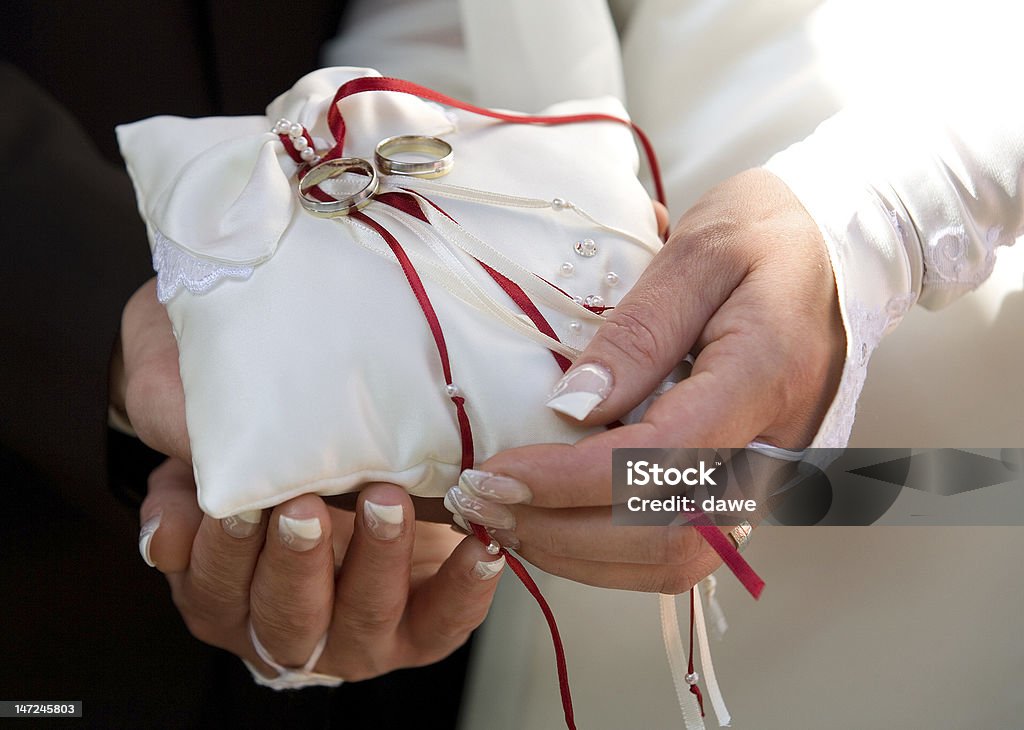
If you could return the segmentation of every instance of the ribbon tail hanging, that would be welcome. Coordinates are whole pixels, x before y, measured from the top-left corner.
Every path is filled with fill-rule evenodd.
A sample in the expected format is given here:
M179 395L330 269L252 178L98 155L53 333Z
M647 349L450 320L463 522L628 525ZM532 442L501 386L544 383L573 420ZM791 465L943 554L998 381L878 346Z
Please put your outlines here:
M729 727L731 723L731 717L725 705L723 697L717 681L712 661L700 590L696 585L692 590L693 600L694 619L701 664L701 668L707 691L719 725L723 727Z
M704 730L705 726L699 705L695 697L690 691L690 687L685 678L687 671L687 661L679 626L675 597L667 594L659 594L662 633L670 670L684 724L685 730Z

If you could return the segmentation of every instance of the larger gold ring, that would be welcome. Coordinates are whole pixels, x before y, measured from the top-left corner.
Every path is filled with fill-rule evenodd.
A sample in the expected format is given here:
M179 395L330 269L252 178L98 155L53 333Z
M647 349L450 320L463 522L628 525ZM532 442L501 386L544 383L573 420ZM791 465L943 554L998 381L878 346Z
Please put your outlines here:
M368 161L361 158L340 158L322 162L311 169L297 182L297 191L300 202L307 211L318 217L331 218L345 216L367 205L378 190L379 180L375 169ZM355 193L339 200L325 201L318 200L309 195L310 189L330 179L334 179L348 172L354 172L367 176L368 180L365 186Z
M420 135L402 135L384 139L376 146L375 161L382 174L412 176L426 178L436 178L445 175L452 169L454 161L453 149L449 143L437 137ZM431 158L425 161L396 160L391 155L409 153L425 155Z

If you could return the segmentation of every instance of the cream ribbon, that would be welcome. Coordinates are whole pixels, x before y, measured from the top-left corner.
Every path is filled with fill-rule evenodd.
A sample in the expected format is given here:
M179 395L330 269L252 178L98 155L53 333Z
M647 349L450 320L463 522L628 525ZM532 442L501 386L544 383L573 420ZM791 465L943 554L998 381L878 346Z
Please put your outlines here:
M250 641L259 658L278 673L277 677L269 678L262 675L251 663L243 658L243 662L249 670L257 684L276 690L297 689L314 686L326 686L335 687L344 683L341 678L314 672L313 669L320 658L326 646L328 637L326 632L320 639L306 663L300 668L287 668L276 662L258 638L250 620L248 627Z
M433 255L429 257L415 247L406 247L406 252L419 272L468 305L492 317L531 340L572 360L578 357L581 350L554 339L543 333L524 315L517 313L497 299L481 284L479 272L471 272L458 257L459 253L475 258L514 282L537 304L544 305L568 317L599 325L604 318L566 296L502 253L463 228L428 204L422 206L430 224L401 211L384 205L373 206L370 213L396 221L422 241ZM400 186L384 183L380 192L403 192L407 190L494 206L557 210L552 200L543 200L403 178ZM657 249L638 235L601 222L585 211L567 201L559 212L575 214L600 229L655 253ZM372 252L390 258L391 252L367 226L349 217L336 219L351 229L355 241ZM356 235L363 230L369 235Z

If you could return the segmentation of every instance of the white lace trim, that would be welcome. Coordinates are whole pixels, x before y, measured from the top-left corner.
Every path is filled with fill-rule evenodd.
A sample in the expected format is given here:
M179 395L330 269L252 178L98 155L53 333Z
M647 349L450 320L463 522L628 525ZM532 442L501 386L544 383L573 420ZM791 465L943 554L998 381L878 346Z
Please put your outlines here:
M856 415L856 406L867 376L867 368L871 355L887 332L903 318L916 299L913 293L891 297L883 308L871 308L858 299L848 296L843 317L848 341L847 356L836 397L812 445L817 448L843 448L848 443Z
M939 229L922 246L924 261L924 285L928 287L949 288L962 292L974 290L988 279L994 269L996 258L996 247L1000 245L1003 231L1002 226L994 226L988 231L986 236L976 235L969 236L961 223Z
M152 256L153 267L157 274L157 294L159 302L167 304L183 287L194 294L202 294L210 290L220 281L227 278L242 280L248 280L254 272L253 266L232 266L200 259L176 245L159 231L155 231L154 236L155 245Z

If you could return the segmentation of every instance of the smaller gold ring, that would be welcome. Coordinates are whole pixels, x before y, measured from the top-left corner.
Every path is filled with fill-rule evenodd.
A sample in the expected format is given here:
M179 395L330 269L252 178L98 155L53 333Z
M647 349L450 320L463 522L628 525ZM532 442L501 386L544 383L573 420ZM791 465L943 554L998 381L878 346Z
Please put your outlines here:
M446 175L452 169L454 162L454 152L449 143L437 137L421 135L402 135L384 139L376 146L375 161L382 174L412 176L431 179ZM394 159L391 155L409 153L426 155L433 158L425 161L411 161Z
M727 533L729 537L738 551L742 552L749 540L753 529L751 525L748 521L743 521Z
M361 158L339 158L320 163L309 170L297 183L297 191L300 202L307 211L318 217L331 218L349 215L367 205L376 193L379 186L379 179L375 169L368 161ZM338 200L326 201L317 200L307 193L310 189L328 180L339 177L348 172L357 172L368 177L368 183L354 194Z

